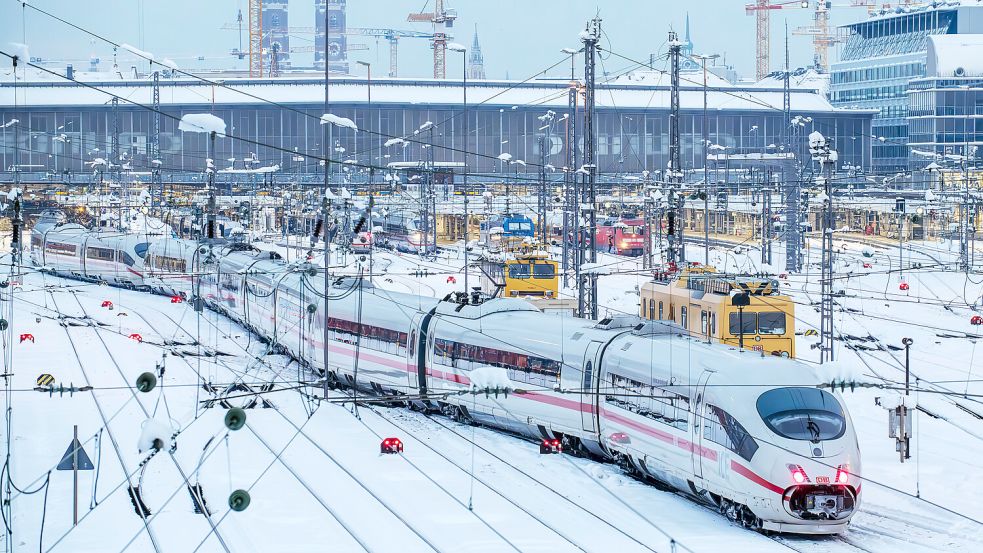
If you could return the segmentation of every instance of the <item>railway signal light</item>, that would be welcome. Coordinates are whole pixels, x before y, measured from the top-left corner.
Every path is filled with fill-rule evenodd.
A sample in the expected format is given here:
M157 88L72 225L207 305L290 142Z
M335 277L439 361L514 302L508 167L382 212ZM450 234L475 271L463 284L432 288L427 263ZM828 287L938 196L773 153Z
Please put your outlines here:
M128 336L129 338L134 340L138 342L142 342L143 340L141 335L137 333L133 333Z
M904 291L908 291L909 289L909 284L906 282L901 282L899 285L899 290Z
M871 263L865 262L863 264L863 268L868 269L872 268L872 267Z
M101 303L101 307L110 309L111 311L113 308L113 304L110 300L105 300Z
M391 438L386 438L381 442L380 451L381 454L397 454L403 452L403 444L399 438L389 437Z
M977 315L975 315L971 318L970 323L971 325L978 326L983 325L983 316Z
M558 454L562 452L562 445L560 439L543 439L540 445L540 454Z
M20 343L22 343L26 341L30 341L31 343L35 343L35 339L33 335L29 333L25 333L20 335Z
M171 296L170 301L170 303L174 304L178 304L183 302L183 300L180 296L174 295L176 296Z

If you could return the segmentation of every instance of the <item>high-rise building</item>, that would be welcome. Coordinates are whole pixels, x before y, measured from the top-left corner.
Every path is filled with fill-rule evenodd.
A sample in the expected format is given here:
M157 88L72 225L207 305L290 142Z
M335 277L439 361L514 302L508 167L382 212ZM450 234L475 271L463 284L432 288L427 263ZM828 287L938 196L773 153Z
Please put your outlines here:
M485 79L486 76L483 64L483 57L478 39L478 35L476 25L472 45L469 53L468 70L468 79Z
M884 10L864 21L842 26L848 36L839 60L831 66L830 100L834 106L879 109L872 123L872 169L877 172L891 172L907 169L909 164L908 98L907 93L910 80L925 76L929 36L939 35L983 33L983 5L976 2L933 2L925 7Z
M331 71L345 74L349 73L349 64L347 58L347 38L345 34L346 28L346 0L315 0L315 46L314 65L316 69L323 71L325 60L325 10L327 10L328 18L328 35L330 39L327 45L327 57Z
M288 17L288 1L273 1L267 0L262 3L261 13L263 34L262 44L265 55L263 61L264 75L270 74L273 51L278 51L277 59L280 70L290 68Z

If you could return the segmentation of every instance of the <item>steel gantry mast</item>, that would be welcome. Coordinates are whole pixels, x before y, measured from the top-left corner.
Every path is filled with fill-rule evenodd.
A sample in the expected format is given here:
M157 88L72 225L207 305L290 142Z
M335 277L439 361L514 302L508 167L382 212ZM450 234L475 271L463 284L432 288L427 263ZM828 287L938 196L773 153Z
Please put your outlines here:
M788 157L784 162L783 181L781 186L782 194L782 201L785 207L786 224L784 228L786 252L786 270L790 272L801 272L802 264L801 246L802 242L802 232L800 222L801 181L805 176L808 169L812 165L806 160L802 160L797 170L793 153L800 151L798 147L792 148L793 132L793 125L791 117L790 94L790 81L788 35L786 28L785 51L785 67L783 77L783 106L784 128L783 132L785 152Z
M830 144L820 132L812 132L809 137L809 155L819 160L821 167L821 176L823 188L822 251L821 308L820 343L820 363L833 361L833 294L832 287L834 275L833 236L834 221L832 177L833 168L838 158L837 152L831 149Z
M571 83L568 92L568 111L566 119L566 169L564 173L564 196L562 250L562 270L564 277L564 287L569 286L569 273L572 265L578 265L577 256L571 256L571 251L576 242L572 239L572 229L576 228L579 220L577 177L576 169L578 161L577 142L577 126L579 83L574 79L572 62L571 67Z
M164 202L161 169L162 162L160 158L160 104L159 71L154 71L153 76L153 107L151 137L150 153L151 175L151 207L156 210L158 208L163 209Z
M671 64L671 84L669 126L669 166L666 180L669 186L669 203L667 236L669 241L667 255L668 262L681 264L685 262L685 254L681 216L684 197L680 190L682 173L681 162L680 118L680 56L683 43L679 39L676 32L669 31L669 49Z
M585 94L584 149L583 181L580 191L578 221L579 241L577 271L578 287L578 316L593 319L598 318L597 277L597 251L594 243L596 235L596 173L594 113L595 107L595 62L600 34L601 19L596 17L587 24L586 31L581 35L585 53ZM589 264L590 269L585 271L584 264ZM580 223L581 214L584 221Z

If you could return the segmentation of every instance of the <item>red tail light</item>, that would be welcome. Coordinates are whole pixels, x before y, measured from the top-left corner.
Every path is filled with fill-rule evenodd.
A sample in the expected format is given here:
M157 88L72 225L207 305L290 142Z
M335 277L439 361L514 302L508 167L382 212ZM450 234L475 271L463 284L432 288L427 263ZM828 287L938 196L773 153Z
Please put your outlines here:
M844 465L840 465L837 469L835 484L844 484L848 483L849 478L849 474L848 467Z
M793 464L786 465L791 473L793 481L797 484L802 484L806 482L809 482L809 478L804 470L801 466Z

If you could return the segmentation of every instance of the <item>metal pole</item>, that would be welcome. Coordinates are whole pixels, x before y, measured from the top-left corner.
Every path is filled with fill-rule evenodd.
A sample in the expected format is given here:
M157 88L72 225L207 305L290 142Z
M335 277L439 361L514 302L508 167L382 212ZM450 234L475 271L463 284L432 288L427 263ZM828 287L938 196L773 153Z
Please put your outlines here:
M75 446L78 442L78 425L74 425L73 428L72 454L73 458L73 526L77 526L78 520L78 447Z
M580 200L582 209L586 218L586 227L579 250L582 259L591 264L597 263L597 251L595 241L597 228L596 223L596 176L597 172L596 149L596 131L594 126L595 104L595 62L597 47L601 34L601 19L596 17L588 23L583 40L585 47L585 80L586 90L585 113L585 132L584 165L586 173ZM588 273L579 270L582 264L578 264L578 316L593 319L598 318L597 273L593 270Z
M905 347L905 394L907 397L910 393L910 347L913 343L913 339L906 337L902 339L902 342Z
M463 181L462 186L464 198L464 290L466 294L470 291L469 284L469 253L468 249L469 241L469 194L468 185L469 157L468 152L470 132L470 125L467 100L467 58L466 49L463 49L462 55L463 91L464 127L464 160Z
M209 192L207 222L207 239L215 239L215 219L216 201L214 176L215 172L214 160L215 158L215 147L216 131L211 131L210 136L210 157L212 161L210 163L206 161L206 170L208 173L208 186Z
M328 259L330 250L328 239L329 235L328 230L329 206L328 200L330 163L329 154L329 125L323 125L322 147L324 160L324 190L322 202L322 225L324 253L322 262L323 266L324 311L322 319L322 348L324 379L323 384L324 397L327 398L329 389L329 329L328 322L330 287L329 289ZM325 1L324 20L325 35L323 56L324 60L324 114L330 113L329 106L329 62L328 49L330 32L329 19L329 7Z
M679 176L682 172L681 161L680 118L680 102L679 79L681 43L676 32L669 31L669 49L671 64L671 78L669 128L669 174L666 180L670 184L669 205L669 216L673 223L669 225L673 231L669 235L669 250L667 254L667 261L681 264L685 262L685 246L683 242L683 232L682 209L685 201L681 196L678 189L681 183Z
M743 306L738 307L739 313L739 349L743 350L744 346L743 317Z
M706 63L708 57L701 57L703 74L703 146L704 158L703 162L704 184L704 224L705 230L704 255L704 264L709 265L709 212L708 207L709 187L707 165L709 141L707 108L708 100L708 89Z

